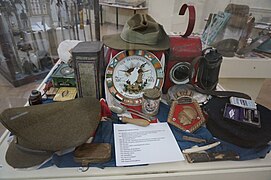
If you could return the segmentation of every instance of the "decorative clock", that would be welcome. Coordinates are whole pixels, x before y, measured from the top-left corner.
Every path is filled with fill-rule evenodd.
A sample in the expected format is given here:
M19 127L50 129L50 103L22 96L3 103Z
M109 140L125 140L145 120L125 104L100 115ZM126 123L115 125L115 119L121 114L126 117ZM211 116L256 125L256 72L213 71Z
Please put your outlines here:
M139 50L126 50L122 51L112 58L109 63L106 70L106 82L109 92L119 101L125 104L134 106L141 105L143 92L144 89L149 89L156 88L160 90L162 87L164 79L164 74L162 66L160 62L156 56L149 51Z

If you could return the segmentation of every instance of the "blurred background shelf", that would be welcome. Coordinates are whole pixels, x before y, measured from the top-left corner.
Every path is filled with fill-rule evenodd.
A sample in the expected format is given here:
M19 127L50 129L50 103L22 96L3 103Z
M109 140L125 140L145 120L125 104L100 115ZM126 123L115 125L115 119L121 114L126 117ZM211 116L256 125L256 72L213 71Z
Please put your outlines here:
M256 100L262 87L265 80L271 77L271 58L240 58L236 57L230 58L224 57L223 60L220 71L219 79L219 83L227 90L233 90L243 92L248 94L255 100Z

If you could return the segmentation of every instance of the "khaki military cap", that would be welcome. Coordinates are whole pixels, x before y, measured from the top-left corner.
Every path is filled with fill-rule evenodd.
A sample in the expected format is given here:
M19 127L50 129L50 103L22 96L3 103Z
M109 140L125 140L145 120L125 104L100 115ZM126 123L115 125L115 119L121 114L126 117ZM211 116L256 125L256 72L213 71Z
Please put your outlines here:
M156 51L165 50L169 49L169 37L164 30L162 25L158 24L150 15L146 14L136 14L130 18L126 23L121 33L119 34L107 35L103 36L103 43L107 46L114 49L123 50L152 50Z
M0 114L0 120L2 123L15 137L9 146L6 155L6 160L8 164L15 168L25 168L35 166L40 164L51 156L54 152L78 146L87 141L94 133L98 125L100 118L100 105L97 99L89 97L85 97L68 101L51 103L25 107L11 108L7 109Z

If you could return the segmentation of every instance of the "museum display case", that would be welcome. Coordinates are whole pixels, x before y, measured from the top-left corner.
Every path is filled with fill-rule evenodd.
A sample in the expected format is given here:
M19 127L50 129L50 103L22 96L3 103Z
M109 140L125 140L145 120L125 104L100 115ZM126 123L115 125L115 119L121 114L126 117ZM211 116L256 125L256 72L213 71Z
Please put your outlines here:
M25 107L9 108L0 114L0 121L7 129L0 138L0 174L3 179L165 179L188 179L195 180L226 179L269 180L271 176L271 136L270 109L255 101L264 80L271 77L270 70L271 65L270 44L271 3L267 0L259 3L253 0L246 3L242 0L230 1L206 0L199 1L159 0L136 0L132 1L120 0L8 0L0 2L0 72L16 87L38 79L43 79L39 87L32 92ZM72 104L91 98L93 103ZM32 102L38 97L40 101L36 104ZM95 121L95 127L91 125L90 121ZM232 103L234 99L240 103Z
M44 78L53 66L53 61L52 54L49 40L53 30L46 25L44 17L47 14L46 1L40 4L36 8L29 9L28 1L1 1L0 6L0 27L1 25L0 34L0 71L3 76L16 87L31 82ZM40 20L39 21L33 22L32 16ZM38 3L30 1L31 2L32 7Z

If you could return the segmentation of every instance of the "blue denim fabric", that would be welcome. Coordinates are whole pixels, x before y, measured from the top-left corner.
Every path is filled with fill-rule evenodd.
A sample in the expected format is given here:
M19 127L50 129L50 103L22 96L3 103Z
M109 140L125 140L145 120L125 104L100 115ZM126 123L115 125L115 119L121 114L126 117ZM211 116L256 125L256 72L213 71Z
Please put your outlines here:
M196 143L183 140L183 136L185 135L204 139L210 142L219 141L222 143L216 147L209 150L209 152L226 151L234 151L240 156L240 160L248 160L258 158L264 158L271 149L271 145L267 145L263 147L255 149L250 149L242 148L237 146L220 140L213 137L211 133L209 132L207 128L203 127L200 128L193 133L189 133L181 130L170 124L169 125L181 150L185 149L190 148L196 145L198 146L207 145L204 143ZM119 121L117 122L105 121L100 122L100 123L93 141L95 143L110 143L112 146L112 156L111 160L105 163L89 164L90 167L97 167L101 168L108 167L112 167L116 166L115 156L113 128L113 123L123 123ZM60 156L55 154L52 159L52 160L43 165L41 168L48 167L52 165L55 165L60 168L65 167L78 167L82 166L78 163L74 162L73 157L73 152ZM159 112L157 116L160 122L166 122L169 110L169 106L161 103ZM115 113L112 115L116 117Z

